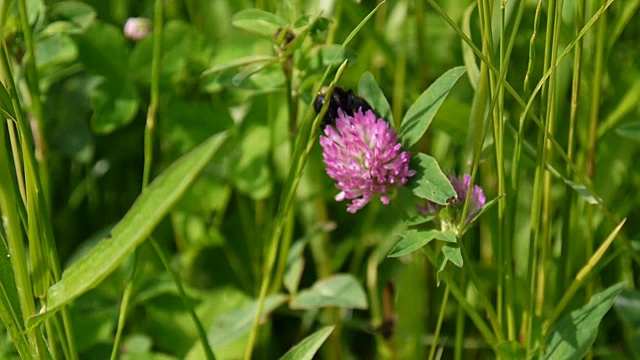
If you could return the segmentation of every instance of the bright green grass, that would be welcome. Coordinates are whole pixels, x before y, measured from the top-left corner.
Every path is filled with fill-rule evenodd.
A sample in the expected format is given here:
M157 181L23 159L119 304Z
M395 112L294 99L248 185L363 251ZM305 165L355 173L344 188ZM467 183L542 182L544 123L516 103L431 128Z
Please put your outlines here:
M0 208L3 218L0 247L0 315L5 331L0 333L0 358L121 359L277 359L357 359L464 359L581 358L631 359L640 357L640 294L635 288L639 265L640 173L635 170L640 130L639 0L486 0L308 1L59 1L19 0L1 4L2 36L0 107L7 121L0 138ZM311 106L318 90L331 84L354 90L397 128L404 146L410 146L419 175L385 207L376 199L354 215L332 199L337 191L325 173L318 141L320 122ZM415 214L416 193L426 199L433 188L444 201L452 190L443 174L472 174L475 184L482 186L490 204L474 223L456 234L430 225L405 222ZM126 19L137 16L153 19L155 35L137 43L121 33Z

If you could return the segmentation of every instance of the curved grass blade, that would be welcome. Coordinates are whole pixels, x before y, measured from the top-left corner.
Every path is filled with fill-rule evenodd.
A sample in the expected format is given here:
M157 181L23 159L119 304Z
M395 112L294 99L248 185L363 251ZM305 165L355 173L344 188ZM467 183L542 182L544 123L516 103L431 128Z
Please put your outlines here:
M40 313L26 320L29 328L38 324L53 314L63 306L97 285L113 271L148 237L159 222L182 196L192 182L213 156L227 137L226 133L220 133L212 136L187 154L178 159L151 183L149 187L145 189L122 219L112 230L111 235L101 240L84 256L69 267L62 275L62 279L48 289L44 305Z

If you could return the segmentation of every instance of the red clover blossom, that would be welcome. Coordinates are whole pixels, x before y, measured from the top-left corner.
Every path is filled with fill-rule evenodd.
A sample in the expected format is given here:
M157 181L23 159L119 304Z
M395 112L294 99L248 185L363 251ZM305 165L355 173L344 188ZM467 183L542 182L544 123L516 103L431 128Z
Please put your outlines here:
M359 109L353 116L349 116L339 109L335 124L335 128L329 125L324 128L324 135L320 137L320 143L323 149L323 159L326 166L328 176L336 181L336 187L341 191L335 197L335 201L352 200L351 204L347 206L347 212L354 213L365 206L376 194L380 194L380 200L384 205L388 205L390 195L395 188L404 186L409 178L415 174L415 170L409 170L410 152L403 151L396 134L386 121L378 118L370 109L364 113Z

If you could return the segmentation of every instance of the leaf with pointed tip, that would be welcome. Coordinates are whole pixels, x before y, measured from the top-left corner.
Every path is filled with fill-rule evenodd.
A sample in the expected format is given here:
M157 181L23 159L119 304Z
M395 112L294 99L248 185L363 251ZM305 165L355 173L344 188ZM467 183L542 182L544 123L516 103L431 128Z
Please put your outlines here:
M448 245L443 246L442 251L443 254L447 260L451 262L455 265L459 267L463 267L463 260L460 247L456 244L452 245L450 244L446 244Z
M182 196L196 177L220 147L227 137L226 133L220 133L210 137L197 147L174 162L145 189L121 220L112 230L109 236L98 242L95 246L63 272L61 280L50 287L47 291L45 302L40 313L31 317L27 321L27 325L31 328L43 321L65 305L97 285L120 265L151 233L160 221Z
M590 302L561 319L548 335L545 342L545 351L540 359L582 359L594 342L598 332L599 325L602 319L612 306L617 295L622 291L626 284L623 281L610 287L593 296Z
M313 334L307 337L288 351L287 353L280 358L280 360L312 360L317 351L334 329L334 326L327 326L317 331Z
M416 143L423 135L427 130L438 110L449 93L458 80L466 72L466 67L462 66L451 69L441 76L428 88L424 91L407 111L403 119L399 132L399 138L405 147L409 147Z

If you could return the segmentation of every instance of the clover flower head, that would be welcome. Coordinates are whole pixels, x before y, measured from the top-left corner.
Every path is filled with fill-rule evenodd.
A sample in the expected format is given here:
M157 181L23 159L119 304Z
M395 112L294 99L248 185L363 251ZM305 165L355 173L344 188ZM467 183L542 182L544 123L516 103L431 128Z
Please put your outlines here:
M457 214L461 213L465 202L466 202L467 194L471 185L471 177L469 174L465 174L461 179L453 175L449 175L448 177L457 195L455 199L449 202L452 213ZM467 216L465 220L465 224L469 224L476 214L477 215L486 203L486 198L482 188L475 184L471 190L470 197L471 195ZM426 207L419 207L419 211L424 214L434 214L439 212L444 206L431 202L427 202ZM445 219L440 219L444 221Z
M360 109L350 116L340 109L334 126L329 125L324 128L324 135L320 137L320 143L323 150L323 158L328 176L336 181L336 186L340 191L335 197L335 201L352 200L347 208L347 212L354 213L361 209L374 197L379 195L381 202L385 205L389 205L389 198L394 190L405 185L410 177L416 174L415 170L409 170L410 152L402 150L402 146L398 140L397 135L386 121L378 118L371 110L364 112Z
M135 41L140 41L144 39L150 35L152 30L152 24L150 20L145 18L135 17L129 17L124 26L124 35L129 39Z

